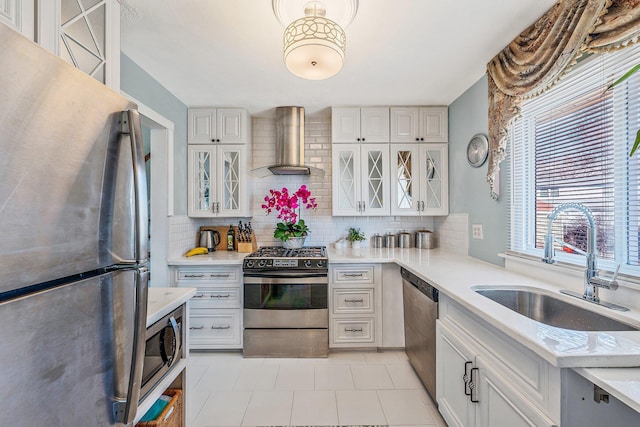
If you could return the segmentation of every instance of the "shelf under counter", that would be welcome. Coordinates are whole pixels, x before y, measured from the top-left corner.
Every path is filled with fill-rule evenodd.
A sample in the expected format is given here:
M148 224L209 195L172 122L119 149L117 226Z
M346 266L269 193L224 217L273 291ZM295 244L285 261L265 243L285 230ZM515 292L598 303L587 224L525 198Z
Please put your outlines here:
M139 402L138 409L134 422L134 426L142 418L155 402L168 388L179 388L183 390L182 400L183 398L183 419L185 418L186 410L186 394L184 388L185 384L184 377L180 382L180 387L171 387L179 376L184 374L187 364L187 360L183 358L179 361L144 399Z

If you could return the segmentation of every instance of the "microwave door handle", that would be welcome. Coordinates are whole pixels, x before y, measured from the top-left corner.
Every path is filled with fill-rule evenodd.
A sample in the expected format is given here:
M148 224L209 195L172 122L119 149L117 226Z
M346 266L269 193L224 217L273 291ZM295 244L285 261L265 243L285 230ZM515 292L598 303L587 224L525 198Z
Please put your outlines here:
M136 299L134 317L134 324L133 343L130 374L128 384L126 400L119 400L115 402L114 407L117 422L127 425L134 422L137 411L142 379L146 337L147 300L149 271L146 267L138 268L135 278L135 294Z
M138 110L127 110L122 113L122 128L121 133L129 136L131 146L134 190L135 225L134 256L137 263L143 263L148 259L147 251L148 222L147 199L147 190L146 173L142 143L140 118Z
M173 354L168 366L170 366L175 363L178 357L179 352L181 345L181 336L178 324L172 315L169 320L169 321L173 330L174 335L173 344Z

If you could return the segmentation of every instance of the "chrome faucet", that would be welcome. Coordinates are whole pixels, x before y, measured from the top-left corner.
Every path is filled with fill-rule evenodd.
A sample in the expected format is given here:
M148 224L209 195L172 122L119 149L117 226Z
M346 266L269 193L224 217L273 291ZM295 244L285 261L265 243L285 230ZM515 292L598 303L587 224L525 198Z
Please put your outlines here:
M598 293L599 287L615 291L618 287L618 283L616 280L620 266L618 265L614 274L611 280L609 280L598 277L597 262L597 229L593 215L589 209L583 205L578 203L564 203L555 208L548 216L549 221L545 241L543 262L550 264L555 264L553 243L555 242L564 247L567 247L578 253L586 256L585 284L584 293L580 294L572 291L565 290L561 290L562 293L617 310L626 311L629 309L614 304L600 301ZM587 231L587 248L586 252L566 242L554 238L552 230L552 226L554 221L560 213L567 210L576 210L582 213L586 217L588 222Z

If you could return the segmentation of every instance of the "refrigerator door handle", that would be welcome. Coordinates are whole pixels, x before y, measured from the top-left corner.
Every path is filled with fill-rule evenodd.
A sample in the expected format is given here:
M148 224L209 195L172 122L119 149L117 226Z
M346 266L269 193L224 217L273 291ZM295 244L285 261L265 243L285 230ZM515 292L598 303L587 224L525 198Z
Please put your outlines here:
M128 386L126 399L117 400L114 405L116 420L121 423L127 425L133 422L137 412L141 388L146 342L147 302L149 271L145 266L137 270L135 281L136 304L135 305L133 342L130 375Z
M127 110L122 113L122 134L128 135L130 140L132 157L134 188L135 229L134 246L136 263L145 263L148 257L147 253L148 223L147 200L147 186L140 116L138 110Z

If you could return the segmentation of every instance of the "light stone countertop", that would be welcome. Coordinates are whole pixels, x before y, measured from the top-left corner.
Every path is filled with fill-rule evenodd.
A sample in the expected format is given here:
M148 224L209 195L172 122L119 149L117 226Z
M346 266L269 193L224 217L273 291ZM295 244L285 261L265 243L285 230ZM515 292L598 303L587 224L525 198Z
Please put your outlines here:
M552 327L534 321L516 313L476 293L474 286L526 286L538 288L568 302L582 306L588 309L635 325L640 327L640 313L633 311L623 314L560 294L557 286L470 257L453 254L438 249L428 250L411 249L365 248L358 250L328 248L330 264L357 263L375 263L394 262L425 279L449 297L557 367L572 368L581 375L640 413L640 331L624 332L585 332Z
M148 327L159 320L170 312L190 299L196 292L196 288L163 288L149 287L148 292L147 321L146 325Z
M196 255L189 257L183 256L171 258L167 260L168 266L200 266L223 265L242 265L243 260L250 253L242 253L235 251L218 250L205 255Z

